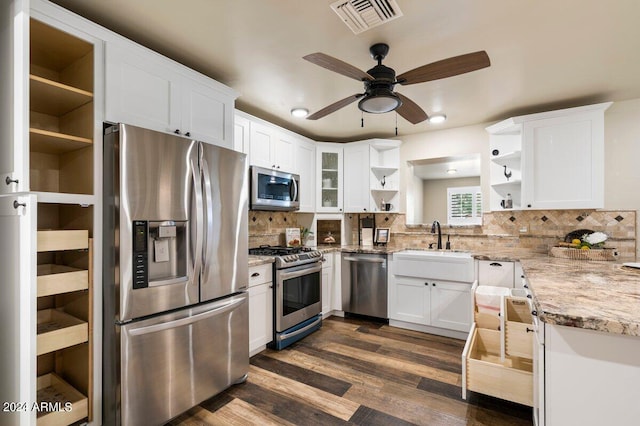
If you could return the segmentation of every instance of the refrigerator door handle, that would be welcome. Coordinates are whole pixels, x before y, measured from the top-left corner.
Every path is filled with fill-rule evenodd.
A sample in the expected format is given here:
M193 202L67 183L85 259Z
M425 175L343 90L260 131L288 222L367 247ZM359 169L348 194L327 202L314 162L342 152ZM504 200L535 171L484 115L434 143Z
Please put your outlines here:
M172 321L152 325L130 330L129 333L132 336L136 336L143 335L166 330L192 324L199 321L215 316L220 315L235 309L236 307L245 302L246 298L238 298L229 301L220 306L214 308L208 311Z
M212 198L213 194L212 183L208 164L204 156L201 161L202 167L202 172L204 184L203 196L204 200L206 216L205 223L210 223L213 216L213 203ZM213 226L206 226L207 231L204 234L204 244L203 242L204 250L204 259L212 259L212 254L210 253L212 245L210 243L213 239ZM208 261L204 263L205 272L204 270L204 277L208 276L209 263Z
M195 247L192 254L193 256L193 278L197 280L201 273L202 261L202 249L203 245L202 236L202 231L204 228L204 221L202 205L203 205L203 198L201 181L198 163L197 149L196 153L191 155L190 164L192 173L193 189L195 195L196 211L195 231L190 235L195 235Z

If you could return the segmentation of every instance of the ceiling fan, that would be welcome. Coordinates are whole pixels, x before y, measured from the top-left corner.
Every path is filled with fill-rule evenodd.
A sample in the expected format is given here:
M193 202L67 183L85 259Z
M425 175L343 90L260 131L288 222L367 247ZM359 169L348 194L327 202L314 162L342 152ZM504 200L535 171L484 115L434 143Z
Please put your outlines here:
M320 52L306 55L303 59L320 66L348 77L364 82L365 92L356 94L340 100L308 116L307 119L314 120L321 118L346 106L359 99L358 108L364 112L373 113L386 113L394 110L412 124L416 124L429 118L424 110L409 98L393 90L396 84L408 85L445 78L481 69L490 66L490 60L485 50L453 57L424 65L396 76L395 70L381 64L388 53L390 47L384 43L378 43L371 46L369 50L372 57L378 62L376 66L365 72L347 63Z

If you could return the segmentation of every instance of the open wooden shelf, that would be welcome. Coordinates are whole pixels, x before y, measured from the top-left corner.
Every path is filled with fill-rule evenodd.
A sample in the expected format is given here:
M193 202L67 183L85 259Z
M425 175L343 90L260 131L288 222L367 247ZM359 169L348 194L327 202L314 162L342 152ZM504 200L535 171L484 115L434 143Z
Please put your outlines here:
M30 109L37 112L57 116L63 115L93 100L93 93L45 78L30 74Z
M88 341L88 323L56 309L46 309L37 312L37 356L61 349L83 343Z
M90 146L93 144L92 139L55 132L36 128L29 128L31 151L52 154L59 154L72 151Z
M37 422L38 426L51 426L66 425L74 423L88 416L88 398L65 381L55 373L49 373L37 378L37 400L38 404L44 402L61 404L62 406L59 410L50 412L42 411L38 412L37 417ZM72 407L66 407L65 403L70 403Z
M89 271L75 268L63 265L51 264L42 264L37 266L37 297L41 297L76 291L87 290L89 283Z

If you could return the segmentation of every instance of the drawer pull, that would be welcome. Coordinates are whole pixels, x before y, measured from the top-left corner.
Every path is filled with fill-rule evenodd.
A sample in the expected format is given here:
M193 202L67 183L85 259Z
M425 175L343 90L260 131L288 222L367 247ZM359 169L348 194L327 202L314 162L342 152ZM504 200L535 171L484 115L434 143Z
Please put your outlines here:
M19 182L19 180L17 179L11 179L8 175L5 180L6 185L10 185L12 183L18 184Z
M531 313L533 316L537 316L538 314L536 310L532 310Z
M489 264L489 266L496 267L500 267L504 266L500 263L496 262L493 262Z
M526 330L527 333L536 331L527 327Z
M525 285L524 283L523 288L528 289L529 287L526 283Z
M14 209L18 209L20 207L25 207L26 209L26 203L20 203L16 200L14 200L13 205Z
M530 299L532 298L532 295L531 294L527 294L526 297Z
M250 276L253 277L258 277L260 274L261 273L255 272Z

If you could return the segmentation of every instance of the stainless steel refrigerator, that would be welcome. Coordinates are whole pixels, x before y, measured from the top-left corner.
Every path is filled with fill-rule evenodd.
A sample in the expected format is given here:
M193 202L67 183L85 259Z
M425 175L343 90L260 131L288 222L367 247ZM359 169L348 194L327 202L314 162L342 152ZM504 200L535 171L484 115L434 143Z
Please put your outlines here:
M181 137L122 124L105 128L104 145L104 323L103 404L104 424L141 425L160 425L226 388L245 379L249 366L248 323L248 294L247 162L245 154Z

